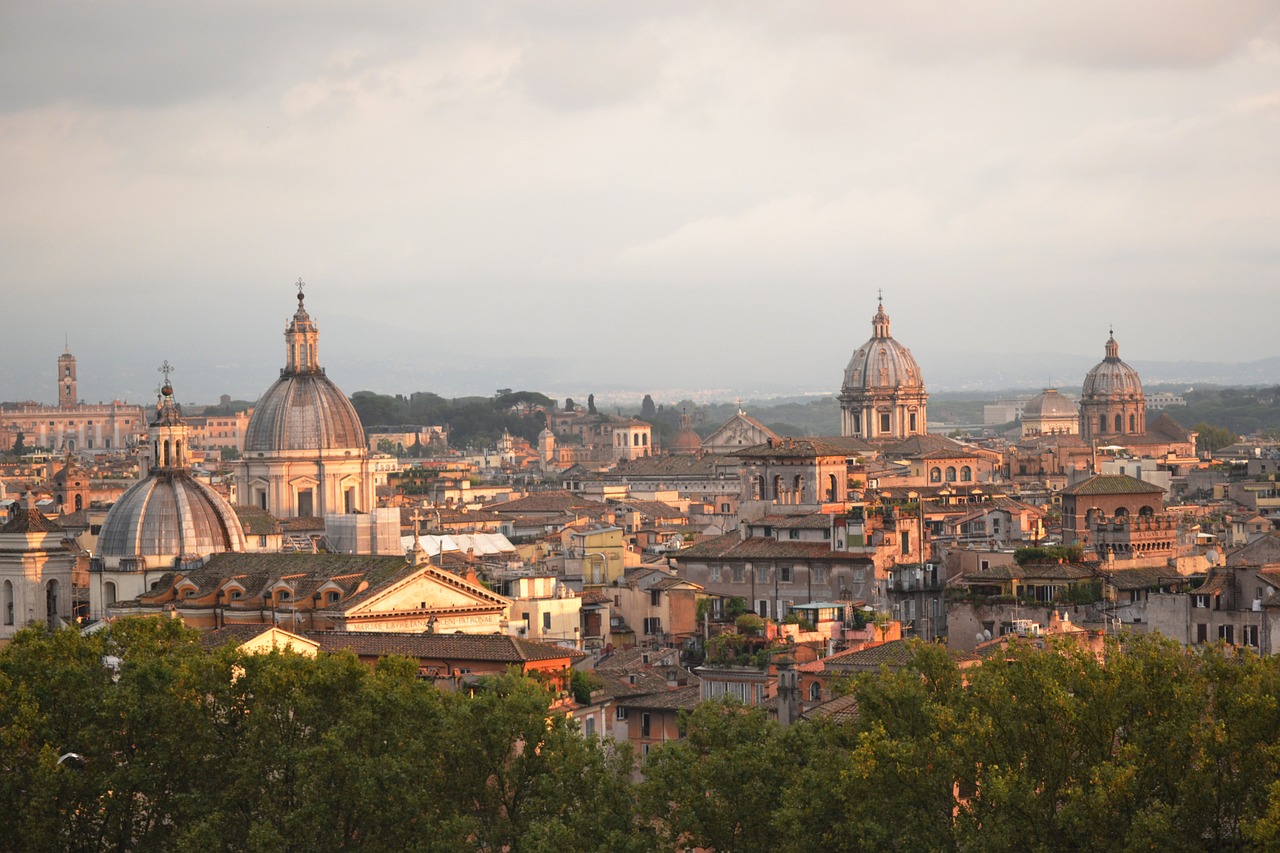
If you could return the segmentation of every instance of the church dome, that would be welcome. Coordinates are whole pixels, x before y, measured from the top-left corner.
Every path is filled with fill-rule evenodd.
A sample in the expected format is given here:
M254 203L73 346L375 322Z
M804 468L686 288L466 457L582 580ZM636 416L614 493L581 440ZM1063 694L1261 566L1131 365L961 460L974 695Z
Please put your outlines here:
M167 377L149 431L150 470L145 478L131 487L112 505L103 522L98 539L98 555L107 558L165 558L204 556L220 552L245 550L246 540L238 518L225 500L206 484L192 477L186 465L189 431L173 399L173 389L167 380L168 362L162 368Z
M865 391L906 388L923 388L923 382L919 366L909 350L889 335L889 319L881 303L873 320L873 336L854 353L845 370L842 391L846 393Z
M292 374L284 373L256 404L245 433L245 453L299 450L364 450L365 435L357 413L348 398L324 374Z
M1078 410L1076 404L1055 389L1050 388L1028 401L1023 410L1023 420L1038 418L1078 418Z
M109 510L101 528L98 540L98 555L105 557L167 557L205 555L222 552L246 550L244 534L234 510L214 491L185 470L155 469L147 478L131 487Z
M675 433L668 444L669 450L672 454L685 455L697 454L702 448L702 441L695 431L691 427L691 417L686 413L682 413L681 420L681 429Z
M1086 400L1104 398L1140 397L1143 393L1142 385L1137 371L1120 359L1118 353L1118 345L1113 335L1106 342L1105 358L1087 373L1082 388L1082 397Z
M287 357L279 378L257 403L246 429L244 454L298 451L365 450L365 434L356 411L349 400L326 375L318 363L318 330L304 308L303 294L299 292L297 310L291 323L286 327Z

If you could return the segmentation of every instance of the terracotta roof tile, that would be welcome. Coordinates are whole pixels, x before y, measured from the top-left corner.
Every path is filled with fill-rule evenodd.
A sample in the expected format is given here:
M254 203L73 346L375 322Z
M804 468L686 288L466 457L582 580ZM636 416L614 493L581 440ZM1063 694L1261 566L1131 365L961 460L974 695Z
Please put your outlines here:
M381 632L336 632L308 631L302 635L320 644L321 650L327 652L349 650L361 656L405 655L409 657L483 661L518 664L526 662L564 659L571 661L585 657L584 653L572 649L501 635L435 634L405 634Z

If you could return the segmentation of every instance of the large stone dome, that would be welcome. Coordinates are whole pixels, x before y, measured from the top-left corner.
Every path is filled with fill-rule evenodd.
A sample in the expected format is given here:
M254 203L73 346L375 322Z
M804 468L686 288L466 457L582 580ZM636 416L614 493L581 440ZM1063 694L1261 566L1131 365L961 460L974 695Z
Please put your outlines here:
M304 307L303 295L300 289L297 310L286 330L286 363L279 378L256 404L246 430L245 454L274 454L291 451L364 451L365 434L356 411L348 399L327 376L318 362L318 330Z
M101 527L97 544L98 556L114 561L118 558L156 558L149 565L169 563L173 558L205 556L220 552L245 550L246 540L237 516L228 504L212 488L191 476L187 464L189 431L173 399L173 389L167 380L168 362L163 368L167 378L151 422L147 447L149 468L143 479L128 489L110 508Z
M1078 418L1078 408L1074 402L1060 393L1057 389L1050 388L1028 401L1023 410L1023 420L1038 418Z
M237 516L227 503L212 489L183 470L156 469L144 480L137 483L112 505L103 523L98 540L98 554L103 557L152 557L205 556L215 553L245 550L245 537Z
M842 391L847 393L851 392L903 388L921 388L923 384L920 368L909 350L889 335L889 318L881 305L873 319L873 336L854 353L845 370Z
M286 370L256 404L245 433L245 453L290 451L361 450L365 447L365 435L357 413L348 398L322 372L308 373L291 373Z
M1082 389L1082 398L1086 399L1137 397L1144 393L1138 372L1120 359L1118 353L1118 345L1112 334L1106 344L1106 357L1086 374Z

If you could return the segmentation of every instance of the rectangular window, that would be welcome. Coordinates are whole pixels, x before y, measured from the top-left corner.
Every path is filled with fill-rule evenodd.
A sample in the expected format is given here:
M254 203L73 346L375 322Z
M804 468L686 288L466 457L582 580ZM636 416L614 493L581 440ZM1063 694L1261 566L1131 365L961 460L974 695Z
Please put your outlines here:
M721 567L718 565L712 565L709 572L710 580L713 582L720 582L721 578Z
M914 433L917 429L917 416L914 412L909 414L909 430Z
M543 631L550 631L551 627L551 612L544 612L542 615L542 627Z
M732 566L732 582L736 584L740 584L744 582L744 567L740 566Z
M661 603L661 590L650 590L651 602L651 606L658 607Z
M888 413L881 413L880 418L880 432L883 434L888 434L891 430L891 415Z
M827 568L823 566L813 566L811 572L814 583L821 584L825 584L827 581Z
M789 539L796 540L800 539L800 531L796 529L793 529L788 532Z
M641 737L646 738L651 737L651 715L647 712L643 712L641 718Z
M625 721L627 718L627 711L625 707L621 706L617 706L615 710L615 719L621 721Z
M765 566L759 566L755 568L755 576L757 584L764 584L769 582L769 567Z
M1207 625L1202 623L1196 625L1196 644L1203 644L1207 642Z
M792 583L792 567L780 567L779 572L779 579L781 583Z
M907 555L911 552L909 535L907 531L900 531L900 547L902 555Z
M767 599L762 599L758 601L757 614L762 617L767 618L769 617L769 603Z
M1244 645L1252 647L1256 649L1258 645L1259 630L1257 625L1248 625L1243 627L1242 632Z
M1223 640L1228 644L1234 644L1234 625L1220 625L1218 631L1219 639Z

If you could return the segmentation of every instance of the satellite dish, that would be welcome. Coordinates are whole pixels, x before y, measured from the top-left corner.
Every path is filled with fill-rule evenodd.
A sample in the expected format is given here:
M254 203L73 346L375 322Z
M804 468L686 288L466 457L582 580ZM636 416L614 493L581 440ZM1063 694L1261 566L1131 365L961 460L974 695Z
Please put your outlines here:
M1211 549L1205 553L1206 559L1211 566L1216 566L1220 559L1220 553L1215 549Z
M980 643L984 641L984 636L983 632L978 632L976 635L976 641Z
M984 629L983 636L985 640L990 640L992 637L991 631L988 629Z

